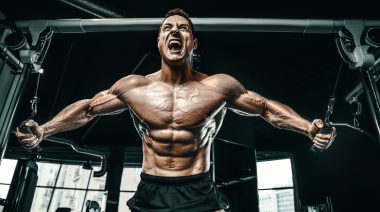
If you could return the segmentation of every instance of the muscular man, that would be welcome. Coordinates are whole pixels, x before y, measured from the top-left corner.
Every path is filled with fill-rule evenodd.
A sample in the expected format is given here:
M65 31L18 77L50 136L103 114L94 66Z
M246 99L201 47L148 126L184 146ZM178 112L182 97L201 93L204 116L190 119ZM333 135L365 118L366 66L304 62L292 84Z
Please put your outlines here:
M33 129L34 135L17 132L18 139L25 147L30 149L36 147L44 138L57 133L78 128L100 115L113 114L129 109L136 128L142 140L144 154L142 168L141 181L133 198L127 202L132 211L184 211L188 212L215 211L222 210L228 207L228 203L216 188L209 176L210 160L210 147L221 126L226 110L230 109L239 114L261 117L271 124L279 128L292 130L308 136L313 142L316 148L325 149L330 145L335 136L335 129L329 134L318 134L319 129L323 127L323 122L319 118L311 122L304 119L289 107L276 101L267 99L253 91L249 91L234 78L225 74L217 74L211 76L192 70L192 63L191 59L193 50L197 48L198 41L194 37L194 27L187 14L179 8L168 12L161 26L157 41L157 45L162 58L161 70L146 76L132 75L123 78L118 81L108 90L100 92L91 99L80 100L66 107L50 121L40 126L32 120L26 123Z

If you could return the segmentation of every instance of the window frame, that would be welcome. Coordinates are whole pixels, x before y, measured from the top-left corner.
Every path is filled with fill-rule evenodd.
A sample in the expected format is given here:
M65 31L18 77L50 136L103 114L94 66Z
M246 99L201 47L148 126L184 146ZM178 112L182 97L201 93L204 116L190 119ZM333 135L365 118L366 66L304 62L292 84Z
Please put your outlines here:
M259 189L259 186L257 186L257 191L259 196L259 191L261 190L265 191L266 190L280 190L293 189L294 207L295 211L299 211L300 209L299 201L298 187L296 173L296 169L293 155L291 153L287 152L273 152L257 151L256 154L256 165L260 162L270 161L288 159L290 160L291 170L292 175L293 187L281 187L271 188ZM258 198L259 203L260 205L260 198ZM258 155L264 155L259 157L258 156Z
M1 160L1 164L5 163L4 162L4 159L9 160L14 160L16 162L15 166L13 170L12 177L10 179L9 183L4 182L0 182L0 185L3 186L8 186L7 195L3 198L5 199L7 198L9 191L10 186L12 182L13 176L14 178L14 173L17 166L18 160L13 158L5 158L5 157Z
M123 165L123 174L124 172L124 168L140 168L142 172L142 163L124 163ZM134 194L137 190L134 191L130 190L125 190L121 189L122 185L122 181L123 175L122 173L121 179L119 180L121 180L119 192L119 204L120 206L121 200L120 202L120 197L122 193L133 193L134 196ZM127 202L123 202L124 204ZM119 206L118 207L119 210Z
M82 211L86 203L86 198L88 193L91 192L104 192L106 196L107 196L108 191L105 184L104 189L99 189L89 188L91 180L93 176L94 170L91 170L88 179L87 183L86 188L74 188L61 186L57 186L57 183L62 169L62 165L73 165L78 166L82 169L81 165L82 166L85 162L86 161L80 161L64 160L58 161L60 162L53 160L54 161L48 160L40 160L36 162L39 163L58 164L59 166L57 173L54 180L54 186L36 185L36 189L39 188L48 189L52 189L51 196L47 207L47 211L49 211L53 200L54 195L56 191L63 190L80 191L84 191L83 201L80 207L77 208L81 208L81 212ZM98 165L94 162L93 167L95 167ZM106 175L105 180L107 180L107 176ZM36 200L33 200L32 205L33 203ZM105 202L106 200L107 202L107 197L106 198Z

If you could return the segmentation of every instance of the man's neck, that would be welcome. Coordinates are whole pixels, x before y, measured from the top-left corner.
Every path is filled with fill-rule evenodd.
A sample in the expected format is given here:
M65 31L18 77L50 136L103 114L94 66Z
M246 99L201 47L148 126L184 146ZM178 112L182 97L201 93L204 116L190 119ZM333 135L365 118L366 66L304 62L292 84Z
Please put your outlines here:
M176 66L165 64L167 63L162 62L162 64L160 74L160 80L167 83L174 85L180 85L187 82L191 81L193 78L193 72L191 67L190 64L185 64Z

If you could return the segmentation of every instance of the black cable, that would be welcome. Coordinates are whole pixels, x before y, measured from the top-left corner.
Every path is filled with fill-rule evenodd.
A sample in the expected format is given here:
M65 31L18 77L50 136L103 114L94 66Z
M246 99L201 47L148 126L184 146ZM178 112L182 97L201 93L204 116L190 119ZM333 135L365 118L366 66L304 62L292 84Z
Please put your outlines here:
M334 87L332 95L332 97L335 97L336 91L337 86L339 81L342 69L344 61L342 60L340 64L340 65L336 81Z
M341 72L343 65L343 61L341 61L338 73L331 96L329 100L327 109L324 120L323 128L319 129L318 134L328 134L333 133L332 122L331 124L330 117L333 113L334 106L336 101L336 90L340 77ZM319 149L315 144L313 144L310 149L313 152L321 152L324 150Z
M324 121L326 123L330 123L330 117L333 113L334 106L336 101L336 90L339 82L342 69L344 61L342 60L340 64L340 65L337 76L330 99L329 98L328 108L326 112L326 115Z
M34 95L30 101L31 105L31 114L30 116L27 120L33 119L37 113L37 106L39 98L38 97L38 93L40 78L41 74L42 73L38 72L37 80L36 82L36 86L35 90Z

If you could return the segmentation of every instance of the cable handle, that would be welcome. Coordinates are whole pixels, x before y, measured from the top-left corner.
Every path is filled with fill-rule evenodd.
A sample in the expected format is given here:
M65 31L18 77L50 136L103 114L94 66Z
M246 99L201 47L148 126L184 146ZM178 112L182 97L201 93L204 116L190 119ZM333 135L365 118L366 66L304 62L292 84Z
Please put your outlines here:
M332 93L327 106L327 109L324 121L324 125L323 128L319 129L318 134L328 134L333 132L333 128L331 123L330 121L330 117L333 113L334 106L336 102L336 91L340 77L344 62L343 59L340 64L339 69L335 83L333 89ZM314 152L322 152L325 151L318 148L313 144L310 148L311 151ZM329 142L333 142L332 140Z
M333 132L333 127L330 122L326 122L325 120L323 128L319 129L318 134L328 134ZM311 151L317 153L323 152L324 150L318 148L313 144L310 148ZM332 142L334 141L329 141Z
M35 134L32 129L28 126L26 126L26 122L30 120L31 119L28 119L24 121L18 126L18 128L21 133L25 133L25 134L27 133L35 135L33 134ZM39 145L37 145L37 146L31 149L28 149L28 151L32 154L37 154L41 152L42 151L42 147Z
M18 126L19 131L23 133L25 133L34 134L31 128L27 126L26 125L25 123L31 119L28 119L24 121Z
M23 133L30 134L35 134L31 128L27 126L26 127L26 122L27 122L35 117L37 113L37 106L39 98L38 97L38 91L40 79L40 77L43 72L42 70L41 72L37 72L38 74L36 83L36 87L34 93L34 95L30 101L31 105L31 115L24 121L18 126L19 131ZM42 151L42 147L38 144L37 146L31 149L28 149L29 152L33 155L37 155Z

